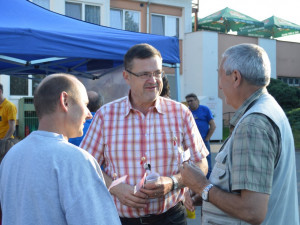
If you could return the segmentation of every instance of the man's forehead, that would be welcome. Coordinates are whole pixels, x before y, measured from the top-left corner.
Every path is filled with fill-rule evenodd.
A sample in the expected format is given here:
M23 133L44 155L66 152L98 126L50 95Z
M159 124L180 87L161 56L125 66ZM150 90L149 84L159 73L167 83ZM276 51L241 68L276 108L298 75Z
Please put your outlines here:
M147 58L134 58L132 61L132 66L137 66L141 65L141 63L149 64L149 62L155 62L158 66L162 65L162 60L159 56L155 55L155 56Z

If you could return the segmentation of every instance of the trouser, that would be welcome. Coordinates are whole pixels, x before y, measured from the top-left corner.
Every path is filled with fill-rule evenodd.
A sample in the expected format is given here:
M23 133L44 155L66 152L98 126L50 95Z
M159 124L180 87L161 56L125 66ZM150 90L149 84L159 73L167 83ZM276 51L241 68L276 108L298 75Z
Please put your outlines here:
M120 217L120 218L122 225L147 225L145 224L153 225L187 225L186 216L186 210L182 202L179 202L173 207L167 211L161 214L157 215L148 215L143 217L137 218L130 218Z
M209 155L205 158L207 158L208 166L208 172L206 176L208 180L212 171L211 155L210 142L208 141L204 141L206 147L209 152Z

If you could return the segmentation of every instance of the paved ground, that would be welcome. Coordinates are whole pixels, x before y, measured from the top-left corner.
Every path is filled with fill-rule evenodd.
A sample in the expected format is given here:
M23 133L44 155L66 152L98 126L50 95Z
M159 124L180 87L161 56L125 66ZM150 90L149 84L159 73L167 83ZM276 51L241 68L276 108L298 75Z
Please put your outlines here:
M298 188L298 196L299 210L300 208L300 151L296 151L296 164ZM200 207L196 207L196 219L188 219L188 225L200 225L201 223L201 209ZM212 163L214 166L214 159L221 146L221 144L219 143L211 143L212 159ZM299 216L300 214L300 209L299 211Z

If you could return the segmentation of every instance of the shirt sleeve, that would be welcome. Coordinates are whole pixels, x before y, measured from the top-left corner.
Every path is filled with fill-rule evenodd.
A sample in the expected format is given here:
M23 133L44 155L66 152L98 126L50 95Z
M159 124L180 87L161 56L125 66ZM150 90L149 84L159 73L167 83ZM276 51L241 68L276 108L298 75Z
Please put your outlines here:
M191 156L191 160L197 162L206 157L209 153L204 143L200 134L197 126L192 114L188 109L186 112L185 110L186 115L184 115L184 137L185 149L190 149Z
M85 150L87 151L96 158L96 159L101 166L104 160L103 154L105 146L104 136L103 132L105 131L102 129L103 125L103 119L102 115L99 110L95 115L91 124L86 134L81 142L80 147Z
M114 224L120 224L119 216L112 198L103 181L103 176L100 168L96 160L91 157L86 157L86 160L73 160L73 162L68 162L69 164L64 175L60 181L64 183L61 186L60 196L66 218L68 224L78 225L89 224L101 225ZM73 174L68 176L67 172Z
M240 190L244 189L262 193L271 194L273 175L276 164L276 160L280 152L280 135L278 127L264 115L260 114L250 114L240 123L236 130L233 143L232 156L232 190Z
M210 109L208 107L207 109L207 122L209 122L212 118L213 120L213 115Z
M7 109L7 119L10 120L16 120L17 110L15 105L11 104Z

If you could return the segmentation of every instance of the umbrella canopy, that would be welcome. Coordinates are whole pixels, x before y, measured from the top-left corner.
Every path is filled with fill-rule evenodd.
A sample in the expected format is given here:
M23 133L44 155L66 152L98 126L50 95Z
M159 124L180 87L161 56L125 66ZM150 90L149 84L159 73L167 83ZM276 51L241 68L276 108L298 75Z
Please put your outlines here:
M296 24L280 18L275 16L272 16L262 21L264 24L264 26L259 28L247 29L238 32L239 35L255 36L256 37L275 38L282 37L290 35L299 34L300 32L300 26Z
M255 19L227 7L206 17L199 20L198 23L198 29L203 29L224 32L226 33L231 30L234 31L240 31L244 29L248 29L256 27L260 27L263 26L263 23Z

